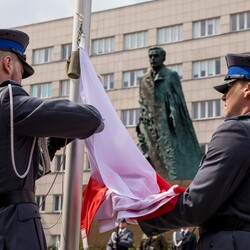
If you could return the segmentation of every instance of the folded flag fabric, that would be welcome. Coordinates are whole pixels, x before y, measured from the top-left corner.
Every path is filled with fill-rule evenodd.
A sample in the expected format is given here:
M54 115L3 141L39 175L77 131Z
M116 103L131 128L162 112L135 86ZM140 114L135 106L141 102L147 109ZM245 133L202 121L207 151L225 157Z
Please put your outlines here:
M174 207L179 195L185 190L177 185L171 186L157 174L141 152L126 129L112 105L96 73L88 55L85 49L81 47L80 52L81 75L80 82L80 95L84 103L90 104L94 106L99 110L103 117L105 126L104 130L100 133L95 134L85 140L91 172L91 177L83 194L83 199L81 219L81 229L88 235L91 223L94 218L98 221L100 232L104 232L112 229L116 227L119 220L126 217L131 223L135 223L139 219L150 218L159 214L171 211Z

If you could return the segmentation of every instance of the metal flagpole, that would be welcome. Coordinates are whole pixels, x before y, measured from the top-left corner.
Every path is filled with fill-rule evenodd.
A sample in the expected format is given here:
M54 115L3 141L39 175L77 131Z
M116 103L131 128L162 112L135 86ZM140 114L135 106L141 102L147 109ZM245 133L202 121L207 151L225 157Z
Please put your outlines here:
M79 140L75 140L67 146L66 152L66 165L64 181L63 204L62 222L61 239L61 250L79 250L80 228L80 220L82 197L82 192L83 168L82 170L83 162L83 141ZM73 24L72 51L76 50L78 46L77 42L79 25L79 15L83 17L83 32L85 35L85 40L84 42L86 50L88 51L89 45L90 23L91 10L91 6L92 0L75 0ZM69 99L73 101L78 103L80 102L79 89L79 79L75 80L71 79L70 86L70 92Z

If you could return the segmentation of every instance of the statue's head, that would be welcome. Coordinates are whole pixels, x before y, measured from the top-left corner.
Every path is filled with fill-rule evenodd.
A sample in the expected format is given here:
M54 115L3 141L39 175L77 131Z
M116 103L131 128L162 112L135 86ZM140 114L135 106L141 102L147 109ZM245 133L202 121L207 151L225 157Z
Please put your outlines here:
M150 61L151 67L155 70L156 70L162 67L165 64L163 64L166 58L166 52L163 48L159 47L151 47L148 51L149 59L149 63Z

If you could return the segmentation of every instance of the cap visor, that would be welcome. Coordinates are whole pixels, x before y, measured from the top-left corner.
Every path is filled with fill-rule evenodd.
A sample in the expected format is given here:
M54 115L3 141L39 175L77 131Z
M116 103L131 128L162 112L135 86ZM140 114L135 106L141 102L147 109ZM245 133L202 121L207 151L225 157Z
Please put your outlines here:
M230 80L226 80L224 81L218 85L214 86L214 89L223 94L225 94L228 90L228 84L233 82L237 80L238 79L232 79Z
M34 74L34 70L22 57L17 54L16 54L20 60L23 65L23 67L24 71L22 75L22 79L28 78L29 77Z
M34 70L30 65L26 63L26 66L24 63L24 71L22 75L22 79L28 78L29 77L34 74Z

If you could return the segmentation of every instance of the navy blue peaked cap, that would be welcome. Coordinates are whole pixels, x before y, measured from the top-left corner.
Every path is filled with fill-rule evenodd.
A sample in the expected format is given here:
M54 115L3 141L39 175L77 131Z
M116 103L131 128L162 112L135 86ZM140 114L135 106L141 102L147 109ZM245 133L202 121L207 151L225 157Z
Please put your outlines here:
M9 51L15 53L18 57L23 65L24 71L22 77L23 79L28 77L32 75L34 73L34 69L26 62L26 56L24 53L29 43L29 36L25 33L21 31L17 30L4 29L0 29L0 50Z
M228 71L227 75L225 77L223 82L218 85L214 86L214 89L223 94L227 92L228 90L228 84L238 80L249 80L250 82L250 55L244 54L236 54L228 53L225 58L227 63Z

